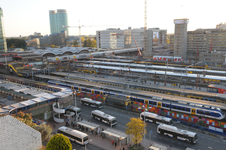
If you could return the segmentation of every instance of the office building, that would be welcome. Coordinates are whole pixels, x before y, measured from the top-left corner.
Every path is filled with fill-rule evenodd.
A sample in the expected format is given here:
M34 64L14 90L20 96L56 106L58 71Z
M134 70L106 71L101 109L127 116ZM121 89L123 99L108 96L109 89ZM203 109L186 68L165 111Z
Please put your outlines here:
M174 57L183 57L184 59L186 58L187 42L187 25L189 20L187 19L174 19L175 28L174 35Z
M5 34L4 25L3 15L3 11L0 6L0 52L7 52L7 47Z
M50 10L49 12L50 26L50 30L51 34L56 33L61 33L61 31L67 31L67 35L69 35L68 28L64 28L63 26L67 27L68 25L68 18L67 11L64 9L57 9L57 11L53 10Z
M136 47L136 43L139 48L144 47L144 41L143 43L144 35L144 28L133 29L132 30L130 26L128 29L124 29L124 30L114 28L110 28L106 30L98 31L96 33L97 44L97 48L113 49L120 48L127 48ZM146 31L145 36L146 40L145 45L145 51L144 56L152 56L152 49L153 44L158 45L158 44L166 43L166 30L161 30L158 28L148 28ZM161 35L161 39L159 40L159 35ZM133 38L134 35L134 39Z
M216 29L198 29L194 31L189 31L188 34L188 39L187 46L188 44L187 51L188 59L196 60L196 61L200 60L204 60L204 61L205 62L211 63L209 58L207 58L211 55L215 58L215 54L219 57L220 55L224 55L224 54L226 51L226 41L225 43L226 35L226 30L224 30L220 28ZM211 59L212 63L214 64L215 59ZM216 63L221 63L217 60L216 58ZM210 52L208 55L205 53L207 53ZM211 54L212 51L214 54ZM202 56L202 58L198 58ZM209 60L207 61L205 61L205 60ZM201 54L204 53L206 54ZM198 56L197 54L198 52Z
M207 65L221 66L226 63L225 55L226 57L226 52L218 52L215 50L214 51L208 52L206 52L200 53L199 57L199 61L202 61Z

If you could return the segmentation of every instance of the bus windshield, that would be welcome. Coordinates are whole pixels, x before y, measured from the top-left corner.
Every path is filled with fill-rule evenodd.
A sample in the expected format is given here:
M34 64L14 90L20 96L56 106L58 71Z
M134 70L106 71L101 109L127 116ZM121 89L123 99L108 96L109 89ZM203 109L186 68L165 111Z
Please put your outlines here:
M195 134L194 138L194 142L195 141L198 139L197 134Z
M81 113L81 109L78 109L77 112L77 114Z
M83 142L87 141L88 140L88 136L87 136L83 138Z
M116 118L113 118L112 120L112 124L113 123L117 122Z

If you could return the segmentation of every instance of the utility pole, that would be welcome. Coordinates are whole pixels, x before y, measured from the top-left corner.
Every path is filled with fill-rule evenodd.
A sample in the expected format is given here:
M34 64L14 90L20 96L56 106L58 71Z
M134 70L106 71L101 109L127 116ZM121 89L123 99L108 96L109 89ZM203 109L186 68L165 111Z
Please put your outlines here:
M156 71L155 73L155 86L156 84Z

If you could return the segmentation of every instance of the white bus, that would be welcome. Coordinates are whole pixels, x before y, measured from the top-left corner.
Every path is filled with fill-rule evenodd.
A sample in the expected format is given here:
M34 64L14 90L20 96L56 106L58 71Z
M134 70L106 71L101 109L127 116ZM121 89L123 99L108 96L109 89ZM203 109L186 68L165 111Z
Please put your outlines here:
M59 128L58 129L58 133L60 133L64 135L70 139L70 140L75 142L81 145L87 144L88 142L88 136L87 134L80 131L76 130L63 126Z
M94 107L98 109L104 108L103 107L103 106L102 102L91 100L93 99L87 98L81 98L81 99L80 103L83 105L88 105L86 106Z
M142 112L140 115L140 119L143 120L144 120L144 116L145 117L145 121L147 121L153 123L159 124L162 123L170 125L173 125L173 120L171 118L163 117L165 116L160 116L156 114L148 112Z
M169 125L164 124L160 124L159 126L158 124L157 131L158 133L164 135L166 135L173 138L184 141L195 144L196 142L197 144L198 139L197 134L193 132L188 131L179 129L177 127Z
M82 113L80 108L73 106L69 106L68 110L70 110L70 111L75 113L76 116L81 116Z
M116 118L107 114L103 112L98 110L95 110L91 112L91 117L107 124L110 126L116 125L117 123L117 122Z

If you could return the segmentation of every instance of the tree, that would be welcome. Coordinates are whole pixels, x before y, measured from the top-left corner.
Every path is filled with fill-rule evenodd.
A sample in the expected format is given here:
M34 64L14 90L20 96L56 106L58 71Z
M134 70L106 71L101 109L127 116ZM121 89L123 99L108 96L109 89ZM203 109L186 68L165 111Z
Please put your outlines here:
M53 136L48 143L46 147L46 150L72 150L72 145L69 139L63 135L61 134L57 134Z
M130 118L131 121L127 124L126 125L126 134L128 135L132 135L132 143L136 144L136 145L141 142L144 135L144 132L146 133L146 130L144 131L144 128L147 126L145 122L145 125L144 122L139 118Z
M54 45L49 46L52 48L58 48L58 46Z
M32 122L32 118L33 119L31 115L32 114L21 112L21 111L16 114L13 114L12 116L20 121L33 128L34 128L34 127L36 124Z
M84 43L83 47L96 47L96 40L94 39L91 40L89 37L84 41Z
M79 44L78 43L76 39L73 43L74 47L78 47Z
M92 43L91 47L96 48L97 47L96 42L96 40L94 39L92 39Z
M47 142L54 136L51 134L53 130L54 129L50 126L52 125L44 124L40 124L42 125L38 125L34 126L34 130L35 129L41 133L42 142L43 141L47 141Z

